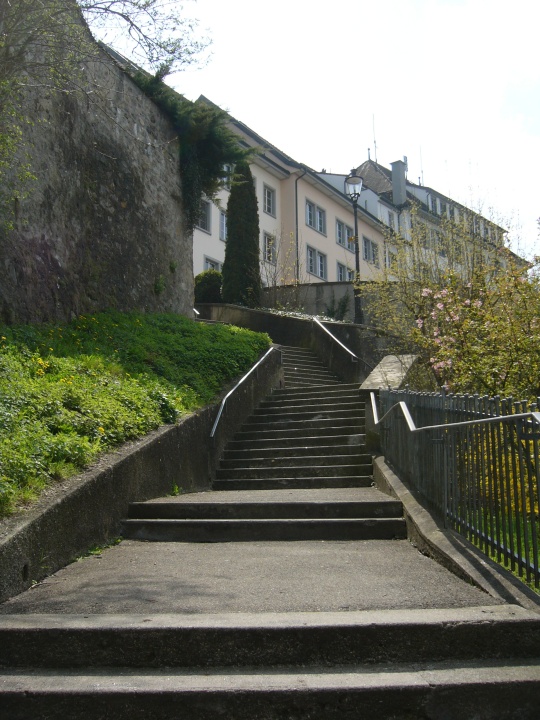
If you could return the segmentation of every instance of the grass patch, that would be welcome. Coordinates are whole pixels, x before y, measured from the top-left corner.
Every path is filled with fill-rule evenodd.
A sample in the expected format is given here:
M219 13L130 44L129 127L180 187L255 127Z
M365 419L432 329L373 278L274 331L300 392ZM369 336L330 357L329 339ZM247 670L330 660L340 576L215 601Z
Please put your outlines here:
M79 318L66 325L0 326L0 517L10 514L18 507L35 499L51 482L73 475L94 461L98 455L127 441L141 437L162 424L173 423L183 414L209 403L226 384L250 367L271 343L267 335L229 326L204 324L173 314L147 314L107 312Z

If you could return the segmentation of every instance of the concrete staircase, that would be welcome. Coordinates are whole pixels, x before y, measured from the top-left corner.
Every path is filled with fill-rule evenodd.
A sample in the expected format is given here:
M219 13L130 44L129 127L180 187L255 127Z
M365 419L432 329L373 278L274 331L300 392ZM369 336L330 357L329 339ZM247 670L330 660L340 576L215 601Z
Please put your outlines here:
M376 577L368 576L386 602L361 611L248 611L205 613L199 610L160 614L80 614L0 615L0 665L7 669L0 675L0 706L6 719L39 718L101 720L375 720L531 720L538 717L540 690L540 615L515 605L501 604L450 575L444 608L429 605L429 593L412 607L403 601L401 587L396 585L397 566L387 562L399 550L418 563L417 554L405 539L406 532L400 504L371 487L371 462L363 447L364 411L356 388L332 379L308 353L284 348L285 389L274 392L253 414L225 450L212 492L132 504L123 537L155 541L138 546L177 558L193 557L186 548L219 549L222 563L207 570L202 552L193 592L201 603L203 587L217 590L226 582L234 556L242 558L243 547L259 565L263 576L274 548L280 547L282 565L331 547L336 564L344 562L339 575L330 562L301 587L304 595L314 594L309 583L321 584L328 575L334 587L353 572L342 556L361 556L356 575L367 565L367 548L381 547ZM434 573L429 559L422 558L422 576L414 577L415 585L442 583L441 567ZM123 583L120 569L118 575L100 584L103 594ZM288 572L269 581L277 594ZM235 574L235 581L249 593L251 586ZM59 593L65 595L69 586L59 584ZM194 543L219 543L211 548ZM83 588L91 582L85 574Z
M229 444L222 458L213 487L217 491L237 491L237 496L228 492L229 501L221 501L217 492L215 502L172 502L132 503L123 531L124 537L149 541L218 542L269 540L350 540L406 538L406 530L401 504L372 489L372 459L363 446L365 415L364 403L360 402L357 385L342 384L325 369L311 352L294 348L282 348L286 389L276 391L260 405ZM333 488L358 488L357 499L318 501L312 491ZM246 491L276 491L262 502L257 500L257 492L246 496ZM282 490L297 490L294 500Z

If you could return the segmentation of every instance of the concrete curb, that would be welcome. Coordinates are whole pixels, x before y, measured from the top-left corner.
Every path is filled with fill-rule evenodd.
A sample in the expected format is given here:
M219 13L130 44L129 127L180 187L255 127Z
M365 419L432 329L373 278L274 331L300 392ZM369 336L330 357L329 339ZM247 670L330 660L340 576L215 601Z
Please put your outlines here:
M400 500L403 504L409 540L424 554L434 559L453 573L482 590L492 597L506 603L516 604L540 614L540 597L512 574L494 562L456 533L451 530L444 529L422 505L418 502L409 488L390 468L386 463L383 456L374 458L374 481L378 489Z

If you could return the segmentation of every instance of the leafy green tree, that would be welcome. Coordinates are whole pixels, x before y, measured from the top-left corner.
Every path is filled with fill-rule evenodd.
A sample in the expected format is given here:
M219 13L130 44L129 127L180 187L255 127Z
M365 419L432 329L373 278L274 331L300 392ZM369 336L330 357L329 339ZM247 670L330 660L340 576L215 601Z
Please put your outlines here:
M256 307L260 305L261 282L260 267L258 206L252 174L247 161L240 161L236 166L234 179L227 206L227 239L224 262L222 271L223 277L222 296L224 302Z

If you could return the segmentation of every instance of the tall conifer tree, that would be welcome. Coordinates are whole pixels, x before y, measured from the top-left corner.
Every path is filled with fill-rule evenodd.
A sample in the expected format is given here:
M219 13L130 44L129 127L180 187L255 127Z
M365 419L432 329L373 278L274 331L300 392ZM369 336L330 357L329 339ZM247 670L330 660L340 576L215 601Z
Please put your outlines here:
M244 305L250 307L257 307L260 303L261 284L259 246L259 229L258 206L252 174L247 162L242 161L236 164L234 180L227 205L227 239L223 269L222 296L224 302Z

